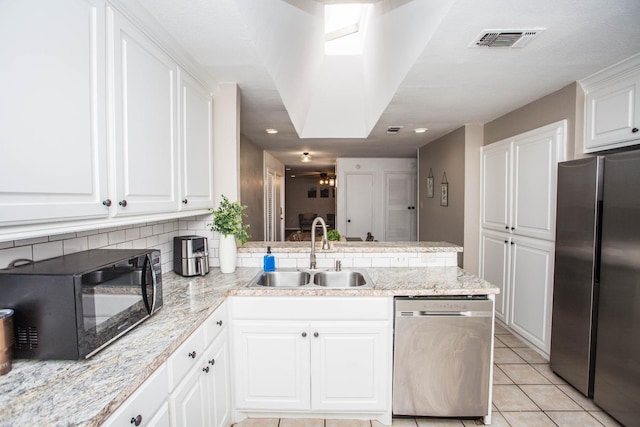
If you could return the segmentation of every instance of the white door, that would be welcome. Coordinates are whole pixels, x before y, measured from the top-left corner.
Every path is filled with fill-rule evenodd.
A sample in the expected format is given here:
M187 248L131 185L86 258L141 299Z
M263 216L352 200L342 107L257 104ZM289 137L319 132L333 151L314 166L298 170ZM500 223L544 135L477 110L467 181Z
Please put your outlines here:
M530 132L529 136L513 141L513 182L512 189L513 193L511 229L515 234L549 240L555 240L556 195L557 179L557 164L562 155L559 148L563 146L561 140L564 136L564 126L558 127L546 127L539 131Z
M308 323L302 322L252 321L235 321L233 326L235 361L235 405L236 409L259 410L308 410L310 406L310 340Z
M346 204L346 237L359 237L364 240L369 232L373 232L373 219L374 215L373 208L373 183L374 179L373 174L346 174L345 196Z
M386 211L385 220L385 232L384 241L416 241L416 173L389 173L385 175L385 205Z
M180 110L179 114L181 182L180 204L182 210L205 209L210 208L213 204L212 111L212 98L208 91L198 82L183 70L179 70L179 102Z
M118 14L113 12L113 58L115 73L115 113L116 189L115 200L118 215L173 211L178 209L177 191L176 94L176 64L153 42Z
M481 234L480 247L481 260L480 261L480 277L494 285L500 288L500 293L495 296L495 314L497 318L505 323L508 323L509 290L509 271L511 247L510 243L511 237L509 234L496 232L489 230L482 230Z
M370 322L315 322L311 324L311 341L312 409L326 411L384 411L388 406L387 381L385 377L390 371L388 348L389 327L387 322Z
M62 2L38 2L12 1L2 2L0 16L0 97L0 143L2 147L0 158L0 223L9 224L42 222L46 220L105 217L109 214L109 208L101 203L107 198L107 180L105 111L106 107L105 18L104 1L70 0Z
M481 215L482 227L500 231L508 231L510 227L510 183L511 143L502 143L494 144L488 148L483 148L482 152L481 175L481 195L482 199L481 204Z
M510 327L548 354L550 349L551 316L553 287L554 255L555 244L549 241L513 236L511 252L511 287L510 291L511 309L509 315L509 321Z

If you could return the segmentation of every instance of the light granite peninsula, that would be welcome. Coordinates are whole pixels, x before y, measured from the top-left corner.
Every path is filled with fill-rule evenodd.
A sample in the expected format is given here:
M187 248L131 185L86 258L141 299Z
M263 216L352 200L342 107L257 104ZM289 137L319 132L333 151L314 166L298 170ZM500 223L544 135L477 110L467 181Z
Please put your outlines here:
M223 274L215 267L207 276L181 277L172 272L163 274L163 290L164 306L160 311L127 334L89 359L80 361L46 361L14 360L12 371L0 377L0 406L2 414L0 426L28 426L37 425L60 426L99 426L157 370L167 359L227 298L237 296L339 296L352 297L365 296L392 297L398 295L492 295L500 292L497 287L468 273L454 265L437 267L367 267L366 270L373 282L373 287L366 289L333 289L282 290L247 288L246 284L262 269L239 267L234 274ZM423 243L379 244L349 242L343 249L336 245L327 252L335 254L331 261L353 249L369 252L377 245L378 254L400 252L404 247L409 260L416 254L447 251L455 257L460 247L447 244L436 245ZM240 254L255 250L261 262L266 243L261 243L240 248ZM309 242L299 251L300 259L308 261ZM270 243L277 260L281 249ZM292 244L287 242L286 246L289 250ZM369 245L368 250L359 247ZM292 252L286 252L289 258Z

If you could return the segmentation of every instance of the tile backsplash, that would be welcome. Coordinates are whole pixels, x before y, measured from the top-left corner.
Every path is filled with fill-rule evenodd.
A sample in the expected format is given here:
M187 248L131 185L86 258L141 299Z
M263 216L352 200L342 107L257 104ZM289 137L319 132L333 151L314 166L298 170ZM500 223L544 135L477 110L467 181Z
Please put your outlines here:
M115 249L161 249L162 272L173 271L173 237L193 234L208 238L210 266L215 267L219 266L217 251L219 237L218 233L213 233L207 225L211 222L211 214L172 220L146 223L127 226L98 229L74 233L54 235L14 241L0 242L0 268L5 268L13 261L17 259L28 259L36 261L81 251L100 248Z

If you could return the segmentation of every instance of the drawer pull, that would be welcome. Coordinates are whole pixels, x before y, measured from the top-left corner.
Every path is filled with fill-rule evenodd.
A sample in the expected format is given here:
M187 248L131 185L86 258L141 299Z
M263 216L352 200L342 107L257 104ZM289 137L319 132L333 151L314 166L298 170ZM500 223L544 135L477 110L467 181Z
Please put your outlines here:
M202 371L206 373L209 373L210 368L207 366L202 369Z
M223 322L224 321L220 320L215 323L219 326L222 326Z
M319 334L318 332L314 332L313 336L314 334L314 338L315 336L316 338L320 335Z
M207 362L211 365L214 365L215 363L215 359L212 359Z
M193 351L188 353L188 356L194 359L195 359L196 355L196 351L195 350Z
M136 426L140 426L140 425L142 421L142 417L139 413L136 417L132 417L130 421L130 423L135 425Z
M303 338L307 336L307 333L306 332L302 332L302 334L301 334Z

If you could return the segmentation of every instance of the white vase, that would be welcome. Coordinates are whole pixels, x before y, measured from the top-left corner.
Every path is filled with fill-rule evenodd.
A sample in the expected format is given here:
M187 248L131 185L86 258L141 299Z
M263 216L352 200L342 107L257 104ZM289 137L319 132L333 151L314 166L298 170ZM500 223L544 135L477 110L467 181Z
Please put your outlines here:
M237 261L237 247L236 240L234 235L220 235L219 246L219 257L220 269L222 273L234 273L236 269Z

